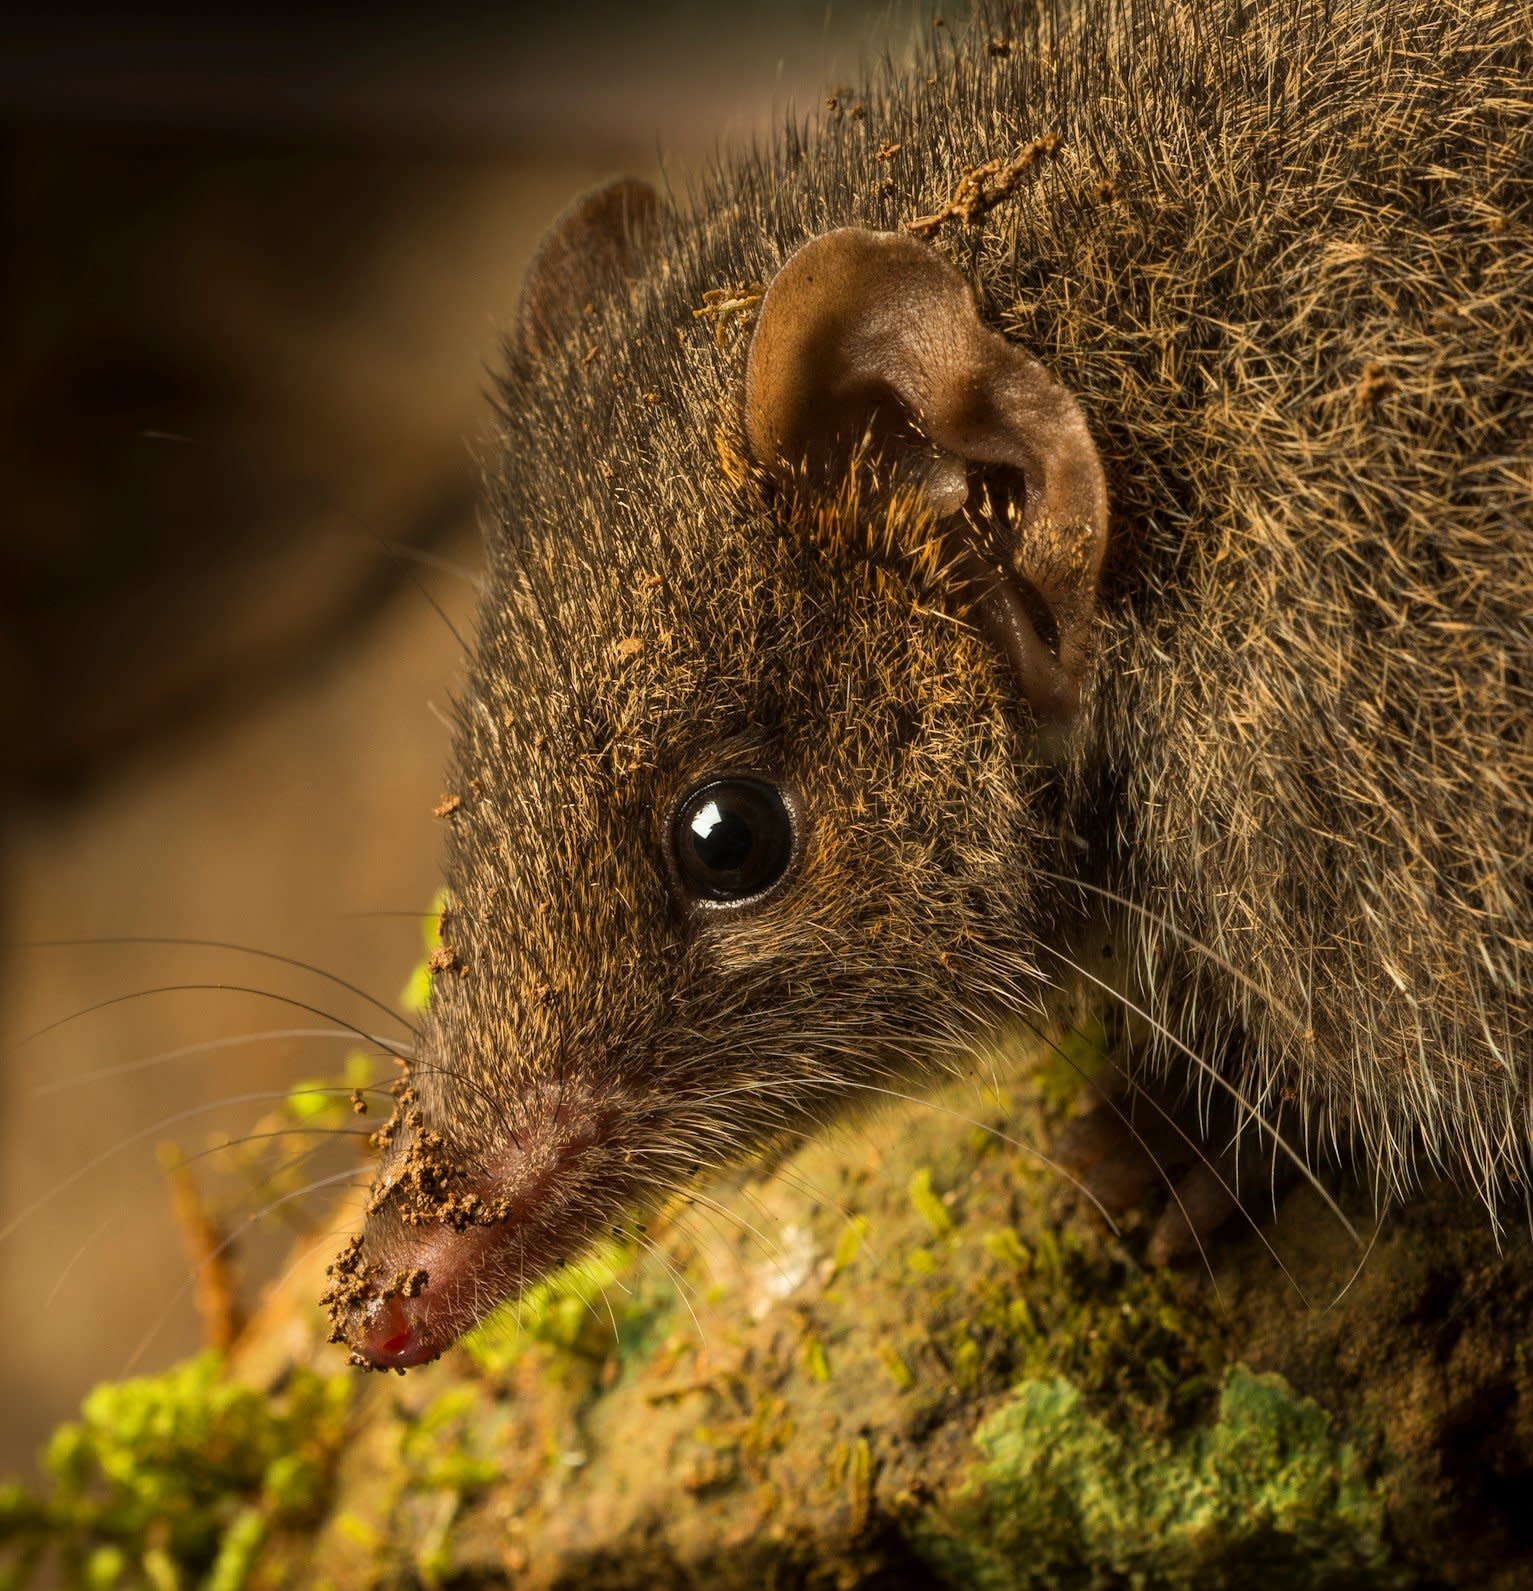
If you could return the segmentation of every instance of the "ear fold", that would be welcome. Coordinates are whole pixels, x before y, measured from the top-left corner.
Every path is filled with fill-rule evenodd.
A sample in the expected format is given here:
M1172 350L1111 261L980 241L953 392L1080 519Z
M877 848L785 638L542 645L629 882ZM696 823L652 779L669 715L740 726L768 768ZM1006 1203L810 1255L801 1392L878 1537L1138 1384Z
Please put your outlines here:
M623 176L574 200L553 224L540 243L525 275L517 317L518 346L534 356L570 334L587 303L621 277L635 275L658 232L667 208L650 184Z
M1041 718L1059 720L1075 713L1085 672L1097 582L1105 549L1107 514L1104 475L1078 403L1035 361L981 322L967 280L928 245L907 236L848 228L825 234L803 246L780 269L763 300L748 357L745 414L748 440L756 462L779 475L818 474L844 468L863 443L897 474L916 476L936 511L960 529L984 627L1009 660L1024 694Z

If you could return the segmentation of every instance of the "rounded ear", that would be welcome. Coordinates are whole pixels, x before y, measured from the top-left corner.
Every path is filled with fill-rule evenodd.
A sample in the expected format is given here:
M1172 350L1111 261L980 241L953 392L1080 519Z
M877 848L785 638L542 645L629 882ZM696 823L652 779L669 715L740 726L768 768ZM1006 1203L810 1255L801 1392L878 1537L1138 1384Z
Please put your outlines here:
M518 348L534 357L567 335L595 296L618 280L636 274L659 232L667 208L651 184L622 176L574 200L544 234L524 279L516 321Z
M937 513L959 529L985 630L1006 656L1038 717L1058 721L1074 715L1084 679L1107 526L1106 489L1100 462L1078 403L1038 362L982 323L966 279L928 245L908 236L849 228L826 233L801 247L780 269L763 299L748 356L745 411L747 438L756 463L782 476L835 475L864 447L897 473L914 473Z

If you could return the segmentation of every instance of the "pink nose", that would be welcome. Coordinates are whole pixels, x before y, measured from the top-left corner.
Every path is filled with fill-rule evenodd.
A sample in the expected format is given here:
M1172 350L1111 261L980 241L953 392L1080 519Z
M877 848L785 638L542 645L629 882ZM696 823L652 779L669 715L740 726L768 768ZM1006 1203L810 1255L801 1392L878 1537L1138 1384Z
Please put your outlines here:
M359 1363L383 1370L412 1368L440 1357L497 1302L564 1259L586 1236L572 1226L556 1232L545 1211L597 1137L600 1121L594 1117L574 1128L567 1124L558 1141L544 1141L531 1165L520 1144L484 1165L480 1187L463 1191L478 1197L465 1224L397 1217L388 1209L374 1211L363 1234L344 1255L338 1284L330 1296L333 1323Z
M353 1344L359 1355L376 1369L406 1369L426 1363L438 1356L445 1346L410 1309L410 1300L397 1295L373 1300L362 1310L361 1329L353 1336Z
M519 1230L512 1223L453 1230L445 1225L427 1231L410 1257L416 1262L390 1286L351 1299L342 1324L343 1335L360 1362L378 1369L405 1369L427 1363L443 1354L482 1314L487 1299L493 1302L502 1289L497 1286L495 1258Z

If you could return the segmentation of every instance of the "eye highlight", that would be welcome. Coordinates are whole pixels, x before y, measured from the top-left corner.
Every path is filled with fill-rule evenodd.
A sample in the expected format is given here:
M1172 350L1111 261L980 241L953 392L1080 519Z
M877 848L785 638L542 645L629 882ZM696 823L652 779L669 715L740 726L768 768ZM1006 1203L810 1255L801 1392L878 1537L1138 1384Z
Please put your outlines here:
M760 779L741 776L708 781L687 795L676 808L670 837L676 875L686 892L696 900L717 904L739 904L765 893L784 876L794 856L796 824L780 789Z

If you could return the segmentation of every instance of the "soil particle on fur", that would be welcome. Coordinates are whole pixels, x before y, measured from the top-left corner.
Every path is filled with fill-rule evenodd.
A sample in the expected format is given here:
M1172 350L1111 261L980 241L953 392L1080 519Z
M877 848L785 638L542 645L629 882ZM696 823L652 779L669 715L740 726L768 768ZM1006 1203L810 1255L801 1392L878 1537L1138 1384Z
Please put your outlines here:
M1033 138L1012 157L995 157L970 168L961 175L947 200L937 211L905 221L904 231L929 240L951 221L970 226L1015 194L1023 178L1043 160L1055 155L1062 146L1062 140L1053 132Z

